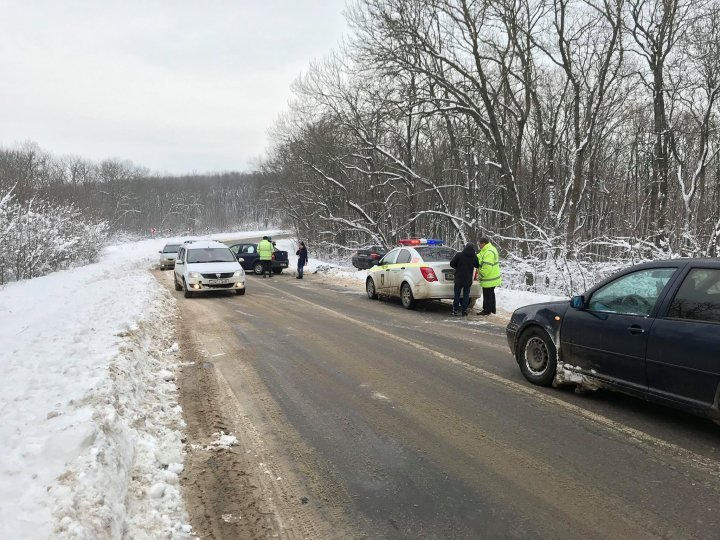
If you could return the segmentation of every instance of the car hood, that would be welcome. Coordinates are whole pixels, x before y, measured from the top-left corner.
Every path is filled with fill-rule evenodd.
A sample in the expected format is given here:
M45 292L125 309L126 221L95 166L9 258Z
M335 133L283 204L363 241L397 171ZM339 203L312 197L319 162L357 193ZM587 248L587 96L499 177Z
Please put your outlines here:
M221 263L189 263L187 266L187 270L203 273L221 273L234 272L241 269L239 262L223 262Z

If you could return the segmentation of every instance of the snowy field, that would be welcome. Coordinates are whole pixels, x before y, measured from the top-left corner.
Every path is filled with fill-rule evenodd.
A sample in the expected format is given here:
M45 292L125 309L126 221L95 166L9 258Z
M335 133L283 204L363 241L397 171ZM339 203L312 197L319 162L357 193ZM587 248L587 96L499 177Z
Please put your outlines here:
M179 487L179 476L183 468L183 421L173 374L183 360L174 338L175 299L149 273L167 239L153 239L105 248L98 263L12 284L0 289L0 364L4 370L0 383L0 407L3 415L0 430L0 538L186 538L192 536ZM332 280L350 280L362 288L367 272L318 260L311 256L306 273L323 275ZM557 298L499 288L497 292L498 307L508 312L519 306ZM297 242L281 238L277 248L289 251L291 272L295 270ZM279 235L281 231L212 234L217 239L249 238L264 234Z

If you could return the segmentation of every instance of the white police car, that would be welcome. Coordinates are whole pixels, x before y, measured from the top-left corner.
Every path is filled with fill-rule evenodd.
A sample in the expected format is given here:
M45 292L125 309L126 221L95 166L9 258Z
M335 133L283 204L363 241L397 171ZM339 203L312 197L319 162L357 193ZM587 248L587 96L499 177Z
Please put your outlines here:
M454 269L448 264L457 251L443 245L443 241L439 240L414 238L398 241L401 245L388 252L377 265L369 269L366 284L367 295L371 299L375 299L379 296L399 297L405 309L413 309L417 300L432 299L454 299ZM482 297L482 291L478 282L474 282L471 287L471 307L477 298Z
M179 247L174 271L174 286L177 291L183 290L186 298L192 297L194 293L205 292L215 290L234 290L237 295L245 295L246 275L235 256L225 244L215 241L202 240L204 241L189 241L184 243Z

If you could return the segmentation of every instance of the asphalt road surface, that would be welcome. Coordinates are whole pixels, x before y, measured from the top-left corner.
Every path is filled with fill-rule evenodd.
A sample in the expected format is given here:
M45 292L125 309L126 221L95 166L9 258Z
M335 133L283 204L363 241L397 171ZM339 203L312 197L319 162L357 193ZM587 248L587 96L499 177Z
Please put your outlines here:
M720 538L720 428L710 421L605 391L579 395L568 389L542 389L525 382L508 350L502 320L451 318L449 304L433 303L410 312L393 300L369 301L360 284L332 282L314 274L300 281L287 273L267 279L249 275L246 296L218 293L186 300L177 292L182 346L194 360L180 379L190 442L200 441L219 426L240 439L220 460L216 454L191 457L184 483L195 529L201 536L217 538L257 537L460 538ZM157 275L172 290L170 271Z

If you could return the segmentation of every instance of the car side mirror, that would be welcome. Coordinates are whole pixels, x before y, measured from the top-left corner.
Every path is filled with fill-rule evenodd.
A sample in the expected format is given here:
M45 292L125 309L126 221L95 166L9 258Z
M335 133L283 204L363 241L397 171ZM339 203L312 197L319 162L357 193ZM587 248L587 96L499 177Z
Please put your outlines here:
M157 252L162 254L163 252L164 251L160 250Z
M570 304L572 308L577 309L584 309L585 307L585 297L583 296L573 296L570 301Z
M237 261L240 262L244 262L244 258L241 257L237 257Z

